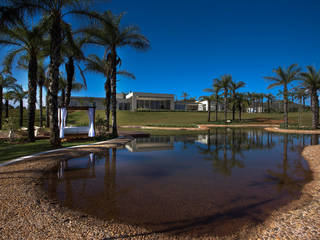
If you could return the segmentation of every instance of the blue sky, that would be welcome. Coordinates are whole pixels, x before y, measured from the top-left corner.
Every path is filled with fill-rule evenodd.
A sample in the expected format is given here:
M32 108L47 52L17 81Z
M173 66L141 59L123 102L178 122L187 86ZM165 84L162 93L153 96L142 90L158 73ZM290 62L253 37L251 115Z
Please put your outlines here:
M210 87L213 79L224 74L232 74L234 81L246 81L246 87L241 91L270 92L276 93L278 89L270 90L265 90L269 83L262 77L272 75L272 69L279 66L287 66L294 62L303 67L311 64L319 69L320 55L320 1L313 0L188 0L114 0L109 3L96 6L100 10L111 10L116 13L127 12L123 19L124 24L136 24L140 27L142 32L151 41L151 49L145 53L126 48L120 49L119 54L123 61L122 68L131 72L136 76L136 80L121 78L118 84L118 92L138 91L162 93L173 93L179 98L184 91L196 98L204 94L203 89ZM104 96L103 84L104 80L103 76L87 74L88 90L72 95L85 96ZM27 74L16 70L17 77L25 84L27 79ZM97 54L103 56L103 50L88 48L85 53L89 54L93 51Z

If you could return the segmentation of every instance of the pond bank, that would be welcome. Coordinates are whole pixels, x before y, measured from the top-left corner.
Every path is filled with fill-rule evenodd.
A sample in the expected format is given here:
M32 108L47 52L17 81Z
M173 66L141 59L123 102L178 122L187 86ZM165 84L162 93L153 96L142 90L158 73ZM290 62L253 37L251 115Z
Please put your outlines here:
M16 163L0 168L0 184L1 188L0 197L0 239L43 239L44 235L48 239L147 239L172 239L172 236L156 232L150 232L143 228L108 221L104 221L82 213L62 207L59 203L46 197L41 187L43 172L48 171L60 161L85 155L91 152L98 152L115 147L121 148L133 138L124 137L100 143L68 149L63 149L34 156ZM287 238L292 239L316 239L320 237L319 227L320 221L320 161L318 157L320 153L320 145L318 146L309 146L304 149L303 154L313 172L313 181L304 186L301 198L280 209L276 210L263 224L247 231L240 233L235 236L228 236L227 239L256 239L260 238L265 239ZM206 239L216 239L212 237Z

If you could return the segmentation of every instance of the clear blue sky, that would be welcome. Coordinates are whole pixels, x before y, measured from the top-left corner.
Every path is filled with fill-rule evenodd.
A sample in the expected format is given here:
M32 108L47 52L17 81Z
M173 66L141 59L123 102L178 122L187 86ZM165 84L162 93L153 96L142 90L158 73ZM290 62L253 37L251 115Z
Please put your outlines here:
M212 86L212 79L225 74L232 74L235 81L244 81L247 85L242 91L266 92L268 82L262 78L272 74L272 69L279 66L286 66L297 62L300 66L313 65L320 68L320 0L169 0L114 0L107 4L98 6L99 10L111 10L116 13L127 12L123 19L125 24L136 24L141 28L141 32L147 36L151 43L151 49L146 52L139 52L126 48L120 49L119 54L123 62L122 68L134 73L137 79L133 80L121 78L117 88L119 92L139 91L161 93L173 93L180 98L182 92L186 92L193 96L198 97L205 94L202 89ZM88 90L73 95L88 96L104 96L103 84L105 80L102 76L87 74ZM25 83L28 75L19 73ZM94 51L102 56L104 51ZM90 53L89 49L85 52ZM277 92L276 88L273 92Z

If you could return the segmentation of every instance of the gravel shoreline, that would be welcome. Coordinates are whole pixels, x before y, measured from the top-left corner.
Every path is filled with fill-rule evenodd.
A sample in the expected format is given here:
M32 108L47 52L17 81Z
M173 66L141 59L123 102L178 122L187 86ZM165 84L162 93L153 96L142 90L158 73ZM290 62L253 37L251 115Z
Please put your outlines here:
M99 152L107 148L122 147L132 138L119 138L99 144L84 146L78 148L64 149L51 153L47 153L12 164L0 168L0 239L125 239L181 239L187 236L174 236L162 233L150 232L146 229L135 226L106 221L63 207L57 202L47 198L41 187L43 173L56 165L59 161L82 156L92 152ZM302 154L308 163L310 168L313 172L313 180L304 186L301 197L288 205L274 211L263 223L251 229L245 230L233 236L219 237L204 236L203 239L320 239L320 145L305 147Z

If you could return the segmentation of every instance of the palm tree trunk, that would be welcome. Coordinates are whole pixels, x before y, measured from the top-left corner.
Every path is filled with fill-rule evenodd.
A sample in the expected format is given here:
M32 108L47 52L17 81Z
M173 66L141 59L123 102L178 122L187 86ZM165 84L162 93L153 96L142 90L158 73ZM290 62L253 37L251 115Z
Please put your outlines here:
M111 88L110 77L108 76L105 84L106 100L105 98L106 109L105 109L107 130L109 133L110 127L110 113L111 97Z
M303 98L303 104L302 102L303 106L303 113L305 110L305 96L301 97Z
M49 93L50 91L49 100L49 104L50 126L50 142L52 146L61 146L61 141L59 137L58 116L58 89L59 73L59 69L61 62L61 46L62 40L61 31L62 33L61 26L61 13L57 11L54 15L53 23L50 30L50 35L51 39L50 46L50 74Z
M2 112L3 108L2 110L3 106L3 102L2 104L3 98L3 87L4 86L0 85L0 131L2 128Z
M19 123L20 127L24 126L23 125L23 99L18 100L20 101L20 106L19 109L20 107L19 111L20 109Z
M268 99L267 101L268 113L270 113L270 100Z
M299 97L300 101L299 110L299 128L301 126L302 120L302 97Z
M226 122L227 118L227 91L225 88L224 99L224 119Z
M43 88L41 84L39 87L39 99L40 115L39 120L40 122L40 126L42 129L43 125L43 103L42 99L43 91L42 92Z
M209 100L207 100L208 106L208 122L212 121L211 120L210 116L211 118L211 109L210 104L211 106L211 101Z
M66 106L66 94L65 89L62 88L61 91L61 106Z
M239 115L239 121L243 120L242 119L242 115L241 117L242 111L241 105L240 103L238 107Z
M288 93L287 86L285 83L284 88L284 94L283 92L284 96L284 128L288 128Z
M117 56L115 47L112 47L111 52L112 61L111 66L112 71L111 76L111 85L112 103L112 137L118 137L117 124L117 120L116 103L117 105L116 98L116 80L117 62Z
M9 116L9 101L6 97L5 102L5 118L8 118Z
M48 128L50 127L50 123L49 110L49 92L47 88L46 99L46 127Z
M218 104L219 106L218 98L218 94L216 94L216 98L215 111L215 121L218 121Z
M312 129L317 129L319 124L319 104L318 100L317 89L313 88L312 90L311 88L311 96L312 102L311 100L312 106L311 104L312 112Z
M30 142L34 142L35 140L34 130L35 120L36 101L37 91L37 64L37 59L36 54L31 54L28 69L28 139Z
M75 69L74 68L74 62L73 57L69 57L68 60L67 64L65 65L67 76L67 87L65 103L65 107L69 106L71 98L72 84L74 76Z

